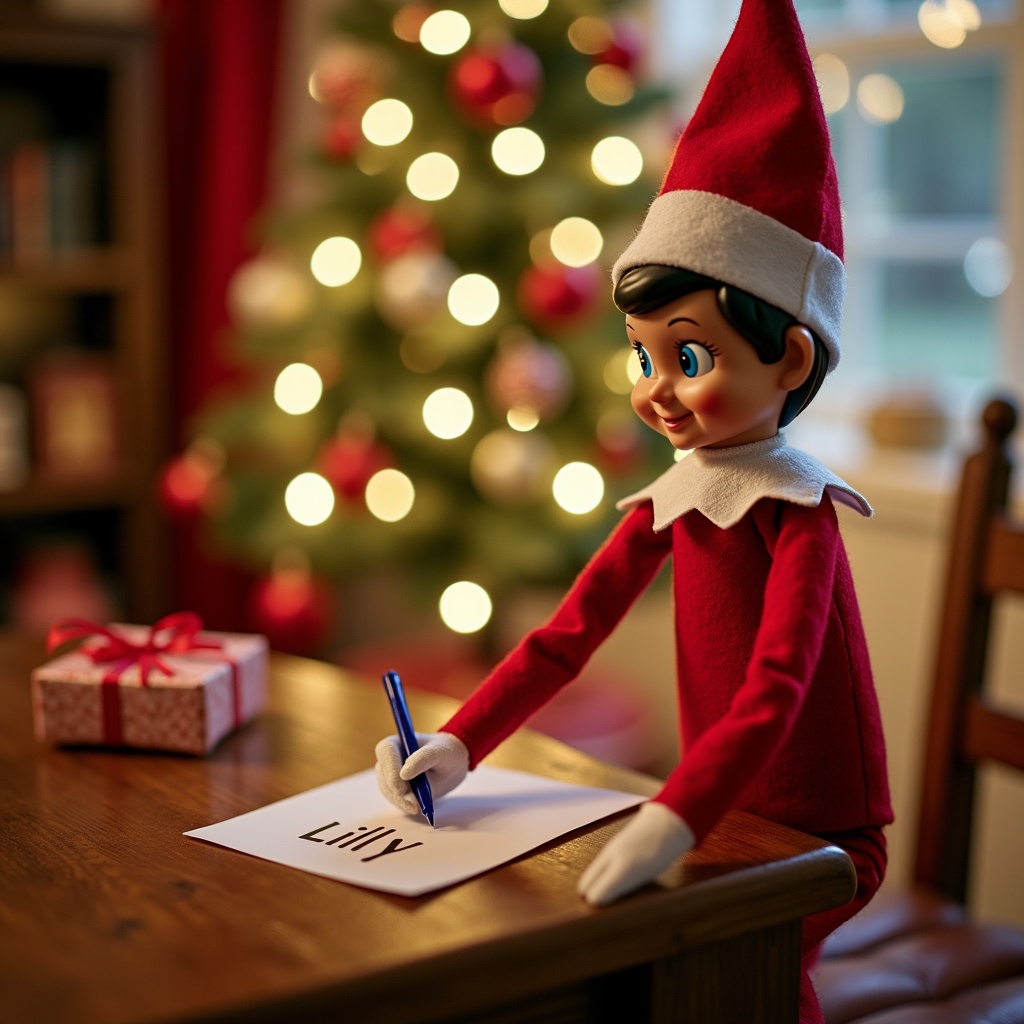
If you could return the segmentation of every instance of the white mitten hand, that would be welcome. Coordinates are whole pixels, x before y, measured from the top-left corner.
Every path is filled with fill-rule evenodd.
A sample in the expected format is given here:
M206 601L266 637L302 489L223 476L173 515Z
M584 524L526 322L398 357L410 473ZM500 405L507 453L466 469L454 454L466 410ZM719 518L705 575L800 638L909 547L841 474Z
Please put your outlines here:
M420 815L420 809L409 781L425 771L434 799L439 798L452 790L462 782L469 770L469 751L460 739L449 733L416 734L420 746L404 763L398 737L394 735L382 739L377 745L375 751L377 759L376 771L379 788L384 796L398 808L411 815Z
M635 817L608 842L582 874L578 884L578 892L592 905L606 905L649 882L694 846L694 835L690 828L677 814L661 803L649 802L643 805Z

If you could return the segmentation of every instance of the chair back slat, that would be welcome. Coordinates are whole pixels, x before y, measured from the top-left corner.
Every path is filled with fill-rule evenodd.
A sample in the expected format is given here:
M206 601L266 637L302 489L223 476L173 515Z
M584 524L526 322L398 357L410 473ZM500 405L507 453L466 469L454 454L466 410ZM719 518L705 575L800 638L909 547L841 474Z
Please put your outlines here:
M1006 441L1016 425L1016 408L1006 400L992 400L982 415L983 447L965 461L953 519L945 589L937 637L937 647L927 731L914 875L916 882L961 903L966 902L977 760L994 758L1024 770L1024 726L1012 715L996 710L983 698L993 595L1007 588L1024 590L1024 540L1005 518L1011 468Z
M966 710L962 752L973 762L994 761L1024 771L1024 717L1008 709L994 706L975 696L969 700Z
M991 526L983 582L988 594L993 595L1000 591L1012 591L1024 594L1024 531L1014 526L1004 516L995 520Z

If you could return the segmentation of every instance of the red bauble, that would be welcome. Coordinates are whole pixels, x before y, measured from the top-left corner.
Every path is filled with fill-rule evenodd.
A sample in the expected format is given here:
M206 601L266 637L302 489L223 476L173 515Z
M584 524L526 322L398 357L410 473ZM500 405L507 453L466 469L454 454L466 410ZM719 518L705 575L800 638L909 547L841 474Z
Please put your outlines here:
M525 317L535 326L548 330L567 329L579 325L594 310L603 278L595 263L576 268L555 264L542 267L531 265L520 277L517 292L518 304Z
M621 19L611 25L611 39L607 48L593 55L595 64L611 64L621 68L631 74L635 72L643 56L645 44L645 37L643 29L638 23L630 19Z
M329 440L322 449L318 461L320 471L340 496L353 502L361 502L369 479L380 470L392 466L392 460L388 451L372 439L356 436L340 435Z
M323 134L322 144L324 152L331 158L339 160L348 160L352 158L362 141L363 137L359 121L343 115L331 120L327 125Z
M216 475L205 460L187 452L170 460L161 471L158 486L159 498L164 509L173 517L183 519L194 518L202 514L210 500Z
M519 43L513 42L496 47L469 51L452 66L449 82L450 91L461 112L473 123L486 126L519 124L531 115L541 92L543 73L541 62L533 50Z
M426 212L415 208L395 206L376 216L369 226L369 236L372 251L378 262L386 263L413 249L440 251L443 247L443 240L438 229Z
M271 648L293 654L308 655L318 653L328 636L334 614L335 600L333 591L327 584L302 571L285 570L274 572L256 582L250 596L249 613L251 628L266 635Z

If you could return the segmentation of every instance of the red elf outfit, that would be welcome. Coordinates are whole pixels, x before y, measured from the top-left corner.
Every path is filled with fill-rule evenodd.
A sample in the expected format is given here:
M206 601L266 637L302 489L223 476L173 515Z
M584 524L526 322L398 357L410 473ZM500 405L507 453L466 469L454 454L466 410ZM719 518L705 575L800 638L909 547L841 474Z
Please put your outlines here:
M865 500L808 455L789 448L781 435L735 447L697 448L647 488L619 503L628 513L582 573L550 621L527 636L442 729L463 741L473 767L576 674L671 554L682 758L655 799L679 816L699 843L729 809L740 808L826 838L848 851L858 874L858 891L852 903L804 922L805 968L825 936L870 900L885 874L884 826L892 821L882 728L856 595L832 499L871 515ZM638 233L612 270L616 283L629 269L654 264L685 268L743 290L785 311L817 334L828 354L828 371L837 365L845 277L837 179L813 69L791 0L745 0L732 36L678 145L663 185ZM805 969L801 992L801 1021L820 1021L820 1011Z

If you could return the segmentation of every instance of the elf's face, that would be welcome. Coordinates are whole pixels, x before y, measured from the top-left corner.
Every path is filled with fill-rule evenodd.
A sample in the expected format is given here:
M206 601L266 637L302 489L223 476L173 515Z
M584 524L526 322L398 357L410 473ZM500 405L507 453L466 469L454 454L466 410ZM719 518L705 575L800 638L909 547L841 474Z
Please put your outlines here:
M632 390L632 407L648 426L667 437L677 449L735 446L769 438L777 434L780 412L788 392L801 383L810 368L809 362L801 374L805 333L808 359L813 348L810 336L802 326L787 331L787 351L782 360L771 364L762 363L752 345L730 325L719 310L713 290L702 290L677 299L649 314L626 316L627 338L637 351L643 371Z

